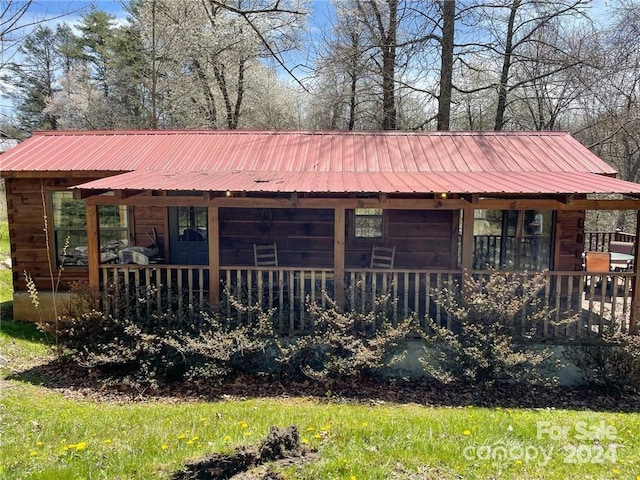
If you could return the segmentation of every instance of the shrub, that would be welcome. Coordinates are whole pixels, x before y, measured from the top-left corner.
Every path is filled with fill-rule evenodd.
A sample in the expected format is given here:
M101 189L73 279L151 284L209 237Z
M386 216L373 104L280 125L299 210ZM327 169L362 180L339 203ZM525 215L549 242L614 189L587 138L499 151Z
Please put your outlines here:
M133 313L136 309L127 302L127 308L119 308L120 315L116 317L96 310L81 313L92 301L81 291L67 308L69 315L59 317L57 322L44 324L42 328L47 332L56 332L60 343L73 360L84 367L97 370L116 380L125 381L141 388L189 378L203 378L210 380L233 374L269 371L269 365L278 367L275 357L276 340L272 330L271 311L262 312L255 307L246 307L236 302L234 306L250 319L246 324L239 323L234 317L222 321L218 315L192 310L181 321L177 321L173 312L168 311L137 319ZM144 296L138 301L145 302Z
M208 379L241 374L274 374L278 372L278 344L273 327L273 310L262 311L258 306L246 306L234 300L234 308L241 318L248 318L247 323L240 323L234 317L228 318L223 323L218 316L205 315L205 322L196 334L177 337L175 341L194 359L187 373L188 377L194 379Z
M283 355L281 360L287 373L295 377L302 376L316 380L340 380L351 379L370 375L383 366L383 359L398 342L413 334L416 326L415 318L410 317L393 326L383 314L374 312L367 313L353 312L343 312L332 299L325 297L328 307L322 307L307 300L306 308L313 321L313 328L311 332L295 339L291 343L279 345ZM383 296L375 299L376 304L381 305L387 300Z
M613 334L605 334L594 344L569 345L566 350L566 355L580 370L585 381L590 385L618 391L629 389L637 390L640 386L640 335L617 332Z
M424 370L442 382L459 380L477 383L481 386L498 381L541 381L540 368L550 357L551 353L546 349L530 349L530 341L536 334L543 320L552 317L553 310L546 306L540 294L544 289L544 274L538 274L530 277L519 274L510 274L495 271L487 277L476 278L465 273L463 289L453 281L434 291L435 302L444 310L450 325L442 326L431 320L425 338L432 355L432 361L423 361Z

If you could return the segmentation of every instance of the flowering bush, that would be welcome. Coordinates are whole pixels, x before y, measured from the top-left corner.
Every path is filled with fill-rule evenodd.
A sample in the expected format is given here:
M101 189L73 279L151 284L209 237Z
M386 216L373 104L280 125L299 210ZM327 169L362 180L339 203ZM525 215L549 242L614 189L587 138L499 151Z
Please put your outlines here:
M482 385L498 381L522 381L541 380L540 368L551 356L548 350L531 348L530 340L534 337L543 321L553 317L553 310L546 306L541 294L544 290L544 274L539 274L529 277L523 275L502 273L497 271L486 277L474 277L466 273L462 287L452 282L435 291L435 301L446 314L449 325L443 327L430 319L430 330L425 335L429 348L435 355L435 359L423 362L425 369L438 380L445 382L460 380L473 382Z

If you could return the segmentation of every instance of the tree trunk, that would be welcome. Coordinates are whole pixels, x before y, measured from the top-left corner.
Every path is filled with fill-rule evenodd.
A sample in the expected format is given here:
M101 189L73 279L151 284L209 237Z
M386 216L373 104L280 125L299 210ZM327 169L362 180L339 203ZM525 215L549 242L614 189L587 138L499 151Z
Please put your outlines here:
M397 113L395 103L395 77L396 55L397 18L398 0L388 0L389 14L389 23L386 35L381 30L382 50L382 79L383 101L383 111L382 130L395 130L397 126ZM376 8L376 15L379 21L379 25L383 25L380 15Z
M209 84L201 64L198 60L194 58L193 63L194 69L201 85L206 104L206 110L205 115L212 129L213 128L217 128L217 110L214 95Z
M513 51L513 45L514 27L516 15L522 0L514 0L511 8L508 22L503 63L498 91L498 101L494 129L498 131L503 129L504 124L504 117L507 103L508 83Z
M455 0L445 0L443 3L443 17L441 65L440 82L438 101L437 130L450 130L450 125L451 98L452 90L452 77L453 73L455 20L456 7Z

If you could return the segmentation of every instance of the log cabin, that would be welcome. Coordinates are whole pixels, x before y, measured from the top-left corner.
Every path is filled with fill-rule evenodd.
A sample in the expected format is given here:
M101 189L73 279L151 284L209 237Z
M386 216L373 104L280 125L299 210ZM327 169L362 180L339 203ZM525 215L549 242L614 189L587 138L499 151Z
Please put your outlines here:
M626 331L634 328L640 316L638 252L624 258L626 267L599 272L608 287L598 289L593 272L585 271L585 212L589 210L640 210L640 185L615 178L616 171L566 132L376 132L268 131L57 131L37 133L1 157L1 175L6 184L14 291L13 318L33 320L52 315L52 298L61 298L74 282L84 282L103 295L103 309L115 308L113 291L133 290L133 298L153 296L134 308L180 311L198 306L229 311L229 294L274 311L282 333L295 333L309 328L304 303L332 301L344 309L372 310L377 294L388 292L387 311L394 320L410 314L440 318L439 308L432 300L433 289L468 274L483 275L496 270L525 275L543 271L546 279L545 300L557 306L557 311L578 311L586 320L569 332L545 324L544 336L598 336L606 326ZM25 276L32 279L40 295L40 312L33 309Z

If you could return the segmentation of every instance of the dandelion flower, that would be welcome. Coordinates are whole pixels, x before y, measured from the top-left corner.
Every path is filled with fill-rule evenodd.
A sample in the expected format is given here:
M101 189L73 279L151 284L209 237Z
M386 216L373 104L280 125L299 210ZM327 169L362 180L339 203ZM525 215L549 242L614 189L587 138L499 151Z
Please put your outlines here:
M166 444L164 444L159 447L163 450L166 450L170 447Z
M109 444L112 443L112 439L105 439L104 442L105 444Z
M87 447L87 443L85 442L81 442L75 445L75 450L77 451L81 451L86 449Z
M306 430L307 432L314 431L314 427L309 426L309 427L306 428Z
M363 427L367 427L368 425L368 423L366 422L364 422L360 425Z
M244 429L248 428L248 423L243 421L239 423L239 426Z
M471 431L469 430L464 430L463 433L463 435L467 436L471 435Z
M178 439L182 439L186 438L186 434L183 433L177 436Z
M617 475L618 474L621 472L619 470L614 468L613 470L612 468L612 473Z
M229 435L225 435L223 438L223 441L227 442L231 440L231 437Z
M306 444L310 443L309 442L309 440L308 439L303 437L301 440L301 443Z
M38 446L42 446L43 444L43 442L41 441L37 441L36 444Z
M37 456L38 454L38 452L36 451L30 451L30 455L33 456Z

